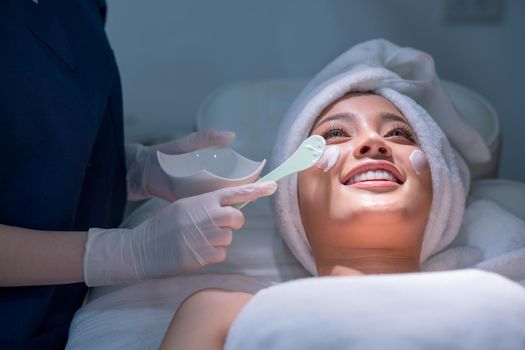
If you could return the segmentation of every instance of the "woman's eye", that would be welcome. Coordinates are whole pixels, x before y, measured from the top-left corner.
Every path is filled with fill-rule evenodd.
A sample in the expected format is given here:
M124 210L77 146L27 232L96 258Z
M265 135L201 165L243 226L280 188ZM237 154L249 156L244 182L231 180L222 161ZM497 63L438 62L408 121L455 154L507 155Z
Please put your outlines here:
M409 131L402 128L397 128L393 129L387 133L387 136L392 137L403 137L413 142L415 142L415 140L412 133Z
M390 131L390 135L395 137L400 136L406 136L406 133L404 131L397 129Z
M343 131L344 130L339 129L333 129L324 134L324 138L327 139L331 138L344 137L348 135Z

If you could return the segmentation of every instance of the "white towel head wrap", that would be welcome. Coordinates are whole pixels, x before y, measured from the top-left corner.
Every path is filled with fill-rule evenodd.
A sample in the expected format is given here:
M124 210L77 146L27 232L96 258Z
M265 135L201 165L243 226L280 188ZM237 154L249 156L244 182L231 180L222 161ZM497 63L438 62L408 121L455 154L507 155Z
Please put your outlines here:
M420 140L422 150L429 161L432 180L433 196L430 213L424 235L420 261L424 261L447 246L458 233L464 212L465 199L469 186L470 175L462 156L471 164L487 161L490 157L489 151L479 134L460 118L442 87L435 70L432 56L411 48L403 48L381 39L364 42L353 47L329 64L303 89L287 112L280 126L271 161L273 168L286 160L309 134L315 121L325 108L348 92L373 92L386 98L398 108L408 120ZM280 181L278 190L274 197L274 210L278 227L285 241L295 256L310 273L317 275L315 264L300 216L297 191L297 175L292 175Z

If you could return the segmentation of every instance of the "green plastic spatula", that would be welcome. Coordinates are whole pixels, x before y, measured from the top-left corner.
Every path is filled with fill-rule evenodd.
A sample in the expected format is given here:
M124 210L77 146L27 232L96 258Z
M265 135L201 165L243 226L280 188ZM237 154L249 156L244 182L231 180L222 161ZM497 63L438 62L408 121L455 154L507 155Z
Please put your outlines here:
M304 140L295 152L284 162L278 167L257 181L257 182L272 181L278 181L283 178L294 173L307 169L314 165L322 155L326 145L325 139L318 135L313 135ZM234 205L235 208L240 209L250 202L243 202Z

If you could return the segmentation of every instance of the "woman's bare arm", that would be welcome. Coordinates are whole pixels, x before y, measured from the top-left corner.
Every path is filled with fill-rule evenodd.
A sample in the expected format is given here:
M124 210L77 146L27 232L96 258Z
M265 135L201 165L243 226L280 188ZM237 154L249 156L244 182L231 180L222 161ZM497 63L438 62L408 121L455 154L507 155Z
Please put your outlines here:
M187 299L179 308L172 320L160 348L161 350L176 349L217 350L222 350L225 342L228 331L233 321L245 304L251 299L252 295L247 293L226 291L217 289L208 289L197 292Z
M83 272L83 257L87 236L87 232L40 231L4 225L0 225L0 286L19 286L61 284L80 282L84 281Z

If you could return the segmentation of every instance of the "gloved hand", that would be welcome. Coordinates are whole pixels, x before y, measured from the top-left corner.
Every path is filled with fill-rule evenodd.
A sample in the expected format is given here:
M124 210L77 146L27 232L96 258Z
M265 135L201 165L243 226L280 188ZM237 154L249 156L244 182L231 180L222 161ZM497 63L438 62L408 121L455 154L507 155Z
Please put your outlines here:
M144 146L137 143L127 144L125 147L125 153L127 173L127 195L129 200L138 200L147 198L154 196L162 198L168 201L175 201L176 195L172 190L168 176L164 173L159 164L156 153L157 150L167 154L180 154L211 146L225 146L235 138L235 134L232 132L213 129L206 130L193 133L181 139L173 140L159 145L151 146Z
M132 229L101 229L93 228L89 230L84 257L84 281L89 286L100 286L175 275L194 270L202 266L223 261L226 257L226 248L232 243L232 230L240 228L244 223L244 217L241 211L230 205L245 201L252 201L262 196L271 195L277 188L276 182L265 182L232 187L178 200L166 206L140 225Z

